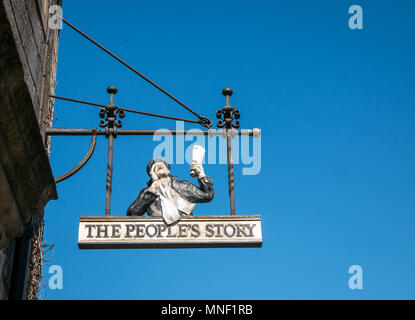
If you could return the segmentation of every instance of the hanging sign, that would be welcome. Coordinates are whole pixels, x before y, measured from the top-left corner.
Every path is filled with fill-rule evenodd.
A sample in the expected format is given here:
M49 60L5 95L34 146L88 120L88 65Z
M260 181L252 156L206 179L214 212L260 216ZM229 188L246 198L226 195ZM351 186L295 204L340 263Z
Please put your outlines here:
M167 225L162 217L136 216L97 216L80 218L78 244L80 249L141 248L184 248L239 247L262 247L261 216L257 215L239 216L191 216L181 218L178 223Z
M241 131L237 130L240 126L239 121L233 121L240 118L240 111L229 104L229 98L232 94L232 90L226 87L222 92L226 99L226 105L215 113L218 120L217 126L223 129L223 137L227 140L228 178L230 202L230 216L194 216L193 211L197 203L209 203L214 197L213 179L206 175L202 164L205 152L204 147L194 144L190 169L190 177L197 178L198 186L188 180L180 180L170 173L170 165L165 159L153 158L148 162L146 169L149 179L128 208L125 216L111 216L111 204L113 165L113 149L114 139L119 135L155 135L158 130L119 130L123 124L118 118L124 118L125 111L196 123L199 123L210 130L201 133L210 136L212 121L198 115L198 121L166 116L114 106L114 96L118 89L110 85L106 90L110 95L110 105L105 105L63 97L51 96L55 98L102 107L99 113L101 130L54 128L46 130L49 135L92 135L90 147L83 159L71 170L54 180L58 183L68 178L80 170L90 158L95 148L97 135L105 135L108 140L108 160L106 186L105 216L80 217L78 244L80 249L143 248L207 248L230 247L262 247L261 215L236 215L235 200L234 171L232 153L232 138L243 133L257 137L261 136L259 129ZM187 131L175 130L174 134L186 134Z

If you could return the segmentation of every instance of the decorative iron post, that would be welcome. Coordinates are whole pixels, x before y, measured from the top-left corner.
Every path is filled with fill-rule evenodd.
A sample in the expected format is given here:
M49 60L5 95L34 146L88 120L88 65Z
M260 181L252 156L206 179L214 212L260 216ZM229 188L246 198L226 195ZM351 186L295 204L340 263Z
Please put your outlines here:
M110 95L110 104L105 107L106 108L99 111L99 116L106 120L100 120L99 124L101 128L106 128L105 134L108 139L108 161L106 181L106 194L105 215L110 217L111 202L112 184L113 162L113 141L116 136L116 132L117 128L121 128L122 124L121 120L117 120L117 115L121 118L125 118L125 113L123 110L119 110L114 104L114 96L117 92L117 88L113 86L107 87L107 91Z
M235 198L234 175L233 159L232 150L232 128L238 129L240 125L239 121L232 122L240 117L240 111L232 107L229 103L229 98L233 93L232 89L228 88L222 89L222 93L226 98L226 104L223 109L218 109L216 115L217 119L221 119L217 123L218 128L222 128L225 127L227 143L227 151L228 173L229 194L230 198L230 207L231 215L235 215L236 210L235 207Z

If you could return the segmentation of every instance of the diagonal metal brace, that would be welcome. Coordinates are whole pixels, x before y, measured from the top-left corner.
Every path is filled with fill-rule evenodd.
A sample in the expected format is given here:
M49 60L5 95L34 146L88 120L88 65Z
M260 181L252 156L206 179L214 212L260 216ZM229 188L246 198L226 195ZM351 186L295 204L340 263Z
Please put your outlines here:
M55 179L55 183L58 183L70 177L76 173L88 162L92 155L95 149L97 136L97 132L96 128L92 128L92 136L89 148L83 159L73 168L67 172L60 176Z

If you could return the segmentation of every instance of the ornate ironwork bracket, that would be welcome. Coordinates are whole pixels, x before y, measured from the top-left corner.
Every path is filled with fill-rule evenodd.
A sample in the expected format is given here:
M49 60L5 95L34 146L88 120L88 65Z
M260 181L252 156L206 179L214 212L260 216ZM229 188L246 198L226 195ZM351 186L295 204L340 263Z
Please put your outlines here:
M106 91L110 94L110 104L103 106L104 108L99 110L99 117L103 119L99 121L99 125L101 128L105 128L105 135L108 140L108 161L106 183L106 198L105 215L109 217L110 213L112 186L113 158L113 140L117 135L117 128L122 128L122 122L118 118L125 118L125 110L119 108L114 105L114 96L117 92L117 88L113 86L109 86ZM95 127L92 131L92 137L90 146L88 151L84 158L71 170L55 179L56 183L63 181L76 173L86 164L91 157L94 151L96 143L96 139L98 131Z
M217 110L218 126L221 130L210 130L211 120L202 118L201 120L209 124L209 129L204 131L180 130L117 130L122 127L122 123L120 119L125 117L125 112L131 112L171 119L176 120L200 123L200 121L195 121L168 116L163 116L145 112L137 111L115 106L113 95L117 93L117 89L112 86L107 88L107 91L110 95L110 104L106 105L66 98L58 97L55 98L66 100L73 102L102 107L99 112L100 120L99 124L102 129L88 129L48 128L45 133L49 136L55 135L68 136L79 136L92 135L91 143L87 153L81 161L71 170L55 179L57 183L66 179L78 172L88 161L91 157L94 151L96 143L96 139L98 135L104 135L108 140L108 161L106 181L106 198L105 215L110 216L112 185L113 161L113 140L119 135L163 135L167 134L180 135L186 135L189 131L194 135L203 135L211 137L216 136L222 136L227 138L228 175L231 215L235 215L235 199L234 174L232 152L232 138L238 135L245 135L257 137L261 135L261 129L256 129L236 130L240 126L239 121L233 121L240 118L240 111L232 107L229 103L229 98L232 94L232 90L228 88L223 89L222 93L226 98L226 104L223 109Z

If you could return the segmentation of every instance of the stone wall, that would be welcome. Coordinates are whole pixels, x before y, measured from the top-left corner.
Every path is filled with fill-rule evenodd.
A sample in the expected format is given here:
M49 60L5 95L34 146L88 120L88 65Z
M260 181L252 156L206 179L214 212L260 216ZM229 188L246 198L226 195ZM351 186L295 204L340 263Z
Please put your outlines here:
M47 28L48 10L51 5L60 4L61 0L0 0L0 115L0 185L0 299L7 299L10 272L13 261L14 239L21 236L23 232L23 224L35 220L43 220L43 210L48 201L57 198L56 188L48 157L49 142L45 138L45 129L51 125L53 117L53 101L48 95L54 94L55 86L59 30ZM42 233L35 229L35 236Z

